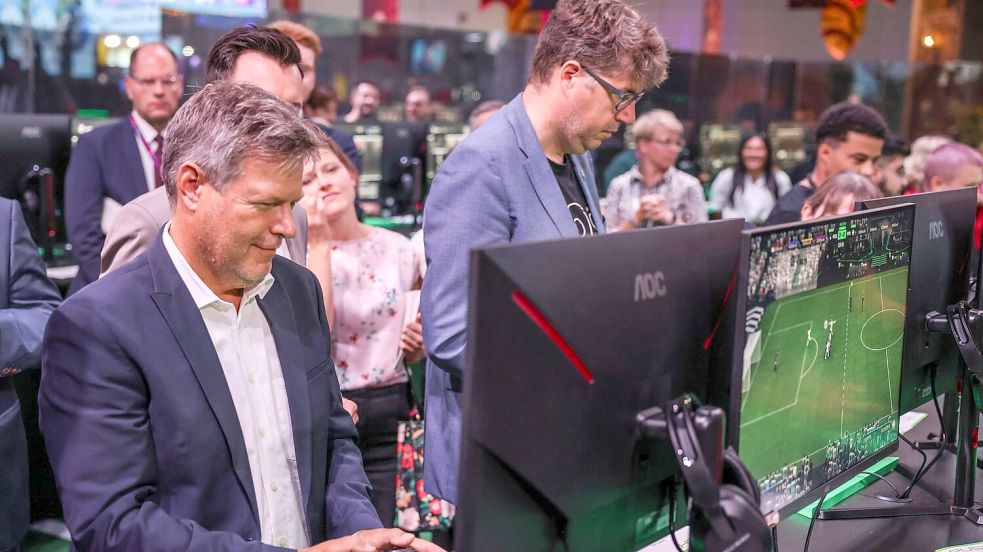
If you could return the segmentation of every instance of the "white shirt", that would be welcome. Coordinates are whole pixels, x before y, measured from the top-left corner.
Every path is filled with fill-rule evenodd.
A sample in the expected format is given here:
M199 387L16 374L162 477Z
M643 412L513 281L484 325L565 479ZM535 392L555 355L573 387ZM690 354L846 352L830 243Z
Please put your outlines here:
M199 309L221 364L233 401L245 444L259 512L262 543L296 549L310 546L302 500L288 400L278 354L269 323L257 303L274 284L274 277L268 273L262 282L245 291L238 312L233 304L219 298L193 270L170 236L170 221L165 225L163 237L164 245L177 271Z
M768 191L764 173L754 181L745 173L743 188L734 192L734 201L730 203L730 194L733 187L734 167L729 167L720 172L711 184L709 205L711 210L721 212L722 218L743 218L747 221L756 224L761 224L766 220L778 200ZM774 173L775 181L779 198L791 189L790 179L783 171L775 169Z

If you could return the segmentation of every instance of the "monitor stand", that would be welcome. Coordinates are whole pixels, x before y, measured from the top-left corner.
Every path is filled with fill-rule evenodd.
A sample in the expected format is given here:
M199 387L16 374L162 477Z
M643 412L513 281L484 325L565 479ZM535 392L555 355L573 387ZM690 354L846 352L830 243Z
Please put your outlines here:
M981 394L981 382L983 378L983 353L974 338L973 330L983 317L983 312L969 310L966 301L948 307L946 316L931 316L927 322L930 330L950 334L960 351L960 393L957 426L956 455L956 471L952 504L942 504L925 507L911 504L880 508L865 508L820 510L817 517L823 520L863 519L872 518L934 515L951 515L964 517L978 525L983 525L983 510L974 506L974 495L977 465L976 448L976 438L979 425Z

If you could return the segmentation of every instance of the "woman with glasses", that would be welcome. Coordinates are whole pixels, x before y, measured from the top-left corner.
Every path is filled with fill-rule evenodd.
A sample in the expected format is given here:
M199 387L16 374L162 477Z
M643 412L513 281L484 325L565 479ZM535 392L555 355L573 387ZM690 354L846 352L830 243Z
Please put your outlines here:
M682 124L671 112L664 110L652 110L638 118L633 128L637 144L636 154L639 162L627 172L613 179L607 193L606 224L609 229L619 231L661 225L701 222L708 220L703 188L698 179L676 168L675 163L685 144L683 140L684 129Z
M767 136L763 134L748 134L743 137L740 147L739 163L735 166L725 169L718 174L711 185L709 202L711 211L721 213L722 218L742 218L755 225L760 225L765 221L779 198L791 188L791 182L787 174L773 166L772 149Z

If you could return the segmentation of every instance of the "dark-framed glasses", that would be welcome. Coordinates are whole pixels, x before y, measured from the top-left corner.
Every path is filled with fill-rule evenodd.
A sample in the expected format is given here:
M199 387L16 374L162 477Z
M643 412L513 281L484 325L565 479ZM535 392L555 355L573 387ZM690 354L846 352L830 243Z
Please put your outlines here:
M615 106L615 112L619 112L629 107L641 99L645 94L645 92L625 92L614 86L585 66L581 65L582 69L610 93L614 95L617 99Z

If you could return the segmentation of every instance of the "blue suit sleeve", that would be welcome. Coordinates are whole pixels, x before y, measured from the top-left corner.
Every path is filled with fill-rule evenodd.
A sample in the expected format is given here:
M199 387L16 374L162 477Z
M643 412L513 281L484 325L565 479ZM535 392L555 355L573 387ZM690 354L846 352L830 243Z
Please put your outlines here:
M6 276L9 293L9 307L0 310L0 369L11 367L20 370L37 366L39 362L43 333L49 317L60 302L60 293L48 278L37 248L24 221L18 204L10 203L9 221L10 225L9 262L9 272Z
M467 332L470 253L473 248L510 241L512 232L511 209L498 166L489 153L465 142L454 151L441 167L434 180L424 214L424 230L425 250L429 266L422 290L421 308L424 339L429 358L437 367L460 378L464 368Z
M100 255L105 238L101 226L104 191L104 177L98 157L98 147L95 141L82 136L71 156L65 179L65 215L68 237L79 265L79 269L87 282L95 281L100 275Z
M357 431L351 417L343 407L340 386L333 362L324 377L328 379L329 391L328 399L330 404L328 473L325 491L325 510L330 539L348 536L360 530L381 528L382 524L369 497L371 487L364 470L361 454L355 442ZM315 278L311 275L316 291L315 303L318 307L319 319L330 357L330 333L325 312L322 292Z
M69 301L52 315L45 336L41 385L39 395L40 422L64 508L65 520L77 549L97 552L142 550L171 551L269 551L286 550L243 539L236 534L209 530L192 520L172 517L155 502L157 468L148 411L150 398L139 370L121 350L98 311L79 302Z

